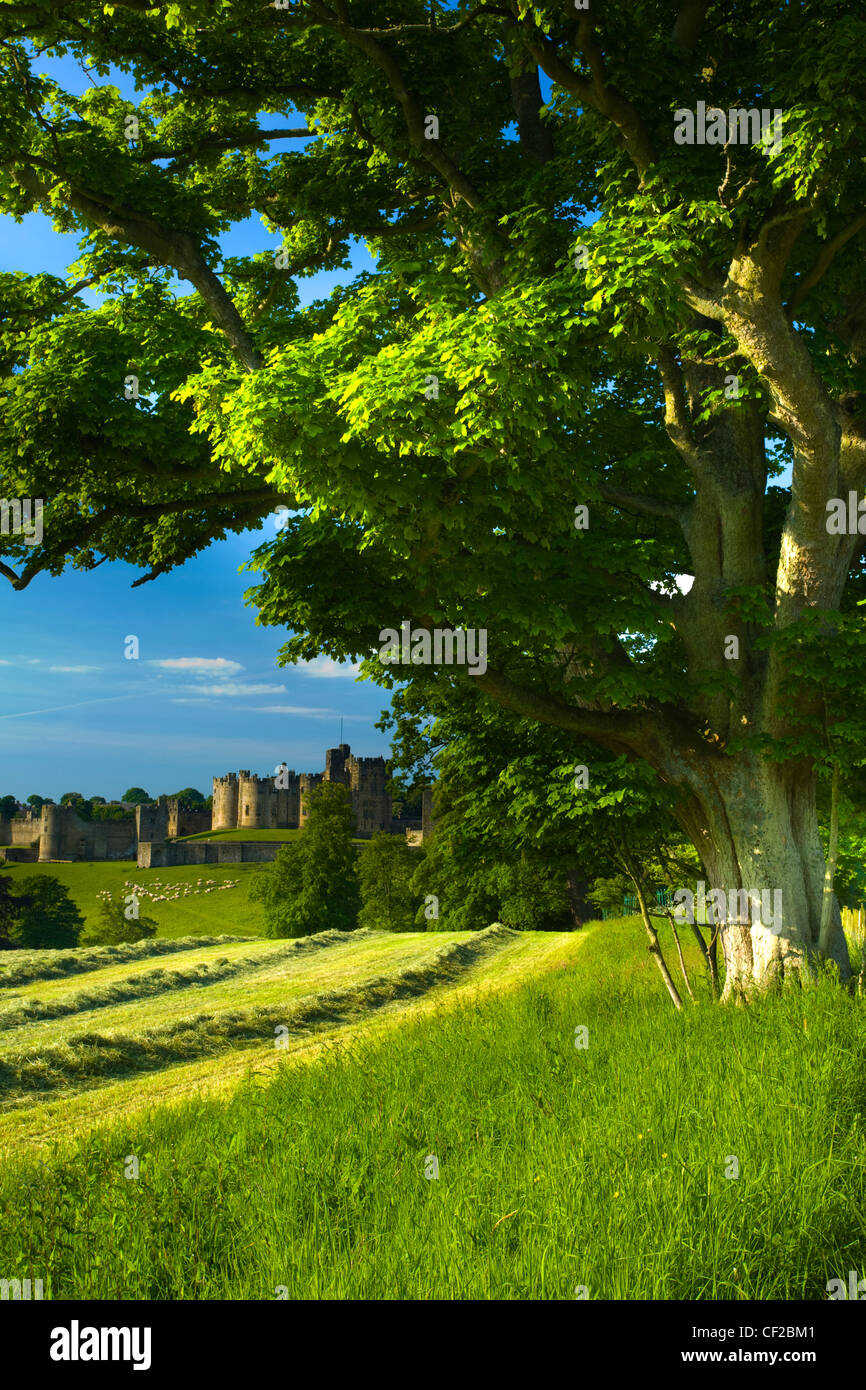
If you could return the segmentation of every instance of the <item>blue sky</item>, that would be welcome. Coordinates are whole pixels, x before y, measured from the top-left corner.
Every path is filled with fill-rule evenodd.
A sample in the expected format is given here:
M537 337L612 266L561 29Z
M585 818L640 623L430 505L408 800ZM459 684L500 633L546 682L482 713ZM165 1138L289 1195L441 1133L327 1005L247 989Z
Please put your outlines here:
M154 795L192 785L209 794L212 776L245 767L266 774L284 760L298 771L319 771L324 765L324 748L338 744L342 715L345 741L360 755L388 754L388 740L373 725L387 703L387 693L367 682L356 682L354 669L325 660L298 667L277 668L274 655L286 636L279 628L257 628L242 595L257 579L237 572L253 547L275 531L272 519L262 529L218 543L180 569L134 590L129 585L142 572L124 564L105 564L89 574L71 571L57 578L41 574L20 594L3 580L0 596L0 794L58 796L68 790L114 798L136 784ZM48 218L31 214L20 224L0 217L0 268L62 274L78 255L77 238L55 233ZM246 254L279 244L256 217L235 227L221 242L224 254ZM68 92L82 93L89 81L71 58L41 61L36 68L57 78ZM299 281L304 302L322 295L342 277L331 273ZM124 642L130 634L139 638L139 659L125 659ZM112 78L125 97L136 98L133 86L124 74ZM364 247L353 254L354 269L372 265Z

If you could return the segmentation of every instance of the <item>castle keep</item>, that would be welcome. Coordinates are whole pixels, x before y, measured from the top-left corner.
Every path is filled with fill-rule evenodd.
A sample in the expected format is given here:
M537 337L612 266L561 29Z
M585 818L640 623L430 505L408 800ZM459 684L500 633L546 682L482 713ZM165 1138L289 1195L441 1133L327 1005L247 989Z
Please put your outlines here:
M358 835L370 835L379 830L406 829L405 823L393 821L391 798L385 790L387 772L384 757L359 758L352 754L349 744L342 744L337 748L327 750L325 770L320 774L299 774L284 767L272 777L253 776L248 770L228 774L213 780L213 829L291 829L303 827L308 815L306 794L323 782L340 782L349 788Z

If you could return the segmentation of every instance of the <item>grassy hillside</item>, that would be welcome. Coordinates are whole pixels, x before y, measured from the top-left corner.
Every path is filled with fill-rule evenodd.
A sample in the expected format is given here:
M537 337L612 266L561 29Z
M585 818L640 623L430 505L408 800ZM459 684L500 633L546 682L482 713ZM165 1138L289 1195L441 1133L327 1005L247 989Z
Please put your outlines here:
M263 907L249 902L249 890L253 876L263 866L254 864L191 866L147 870L138 868L133 860L107 862L0 865L0 872L11 872L16 883L35 874L53 876L66 886L83 915L87 926L97 924L99 891L107 890L117 893L133 890L125 888L126 882L143 887L141 912L157 921L159 937L175 938L200 934L215 936L223 934L262 935L264 928Z
M146 960L105 965L65 982L31 980L6 1001L0 1077L8 1098L0 1135L17 1143L0 1170L0 1263L8 1277L43 1277L53 1298L473 1298L572 1299L585 1289L589 1298L824 1298L826 1280L866 1266L866 1006L825 979L746 1008L670 1007L634 919L597 924L578 934L364 935L298 943L232 943L179 953L172 970L213 972L151 993ZM109 1056L106 1035L153 1043L150 1075L124 1044L106 1073L82 1070L87 1054ZM172 1067L165 1052L190 1020L193 1038L218 1052ZM276 1049L271 1024L284 1018L289 1046ZM117 1081L110 1067L131 1059L138 1069ZM160 1000L152 1027L140 1007ZM139 1177L126 1177L130 1155L139 1161ZM574 1046L579 1026L587 1028L587 1047Z

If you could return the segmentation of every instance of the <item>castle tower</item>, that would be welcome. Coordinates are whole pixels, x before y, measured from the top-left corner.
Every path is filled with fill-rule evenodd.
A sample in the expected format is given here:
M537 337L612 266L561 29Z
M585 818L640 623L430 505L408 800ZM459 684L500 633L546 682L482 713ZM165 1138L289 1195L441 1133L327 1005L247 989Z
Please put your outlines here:
M350 745L342 744L336 748L326 750L326 765L324 775L324 781L337 782L349 785L349 776L346 764L350 761Z
M252 775L247 769L238 773L238 827L246 829L266 829L271 827L271 797L274 790L273 780Z
M385 789L387 778L387 767L383 757L359 758L352 756L346 761L358 834L371 834L378 830L389 830L392 817L392 801Z
M141 843L149 842L158 843L166 841L169 831L169 807L168 798L162 795L157 802L137 806L135 814L137 841Z
M56 805L43 805L41 809L40 824L40 836L39 861L43 862L61 858L63 808Z
M309 813L309 805L308 794L320 785L325 779L323 774L301 774L300 779L300 784L299 788L300 800L299 823L300 827L304 827L308 821Z
M238 816L239 789L237 774L232 772L223 777L214 777L213 782L213 796L212 829L236 829L239 823Z

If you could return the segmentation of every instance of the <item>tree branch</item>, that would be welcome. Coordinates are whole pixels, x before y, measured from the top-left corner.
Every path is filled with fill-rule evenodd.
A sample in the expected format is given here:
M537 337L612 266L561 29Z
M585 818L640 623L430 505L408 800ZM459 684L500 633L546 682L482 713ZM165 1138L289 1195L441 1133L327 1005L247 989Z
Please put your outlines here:
M149 215L126 209L123 213L107 206L101 195L77 189L68 184L68 203L86 220L101 228L111 239L138 247L154 259L173 268L190 281L202 297L239 361L249 373L261 369L262 359L247 331L236 307L221 282L204 260L200 250L191 237L184 233L167 230ZM14 175L35 199L45 204L49 201L50 191L30 166L15 166Z
M839 250L866 225L866 211L857 217L833 238L825 243L817 259L809 271L798 279L795 285L793 294L786 307L787 316L793 319L794 312L804 300L810 291L823 277Z

